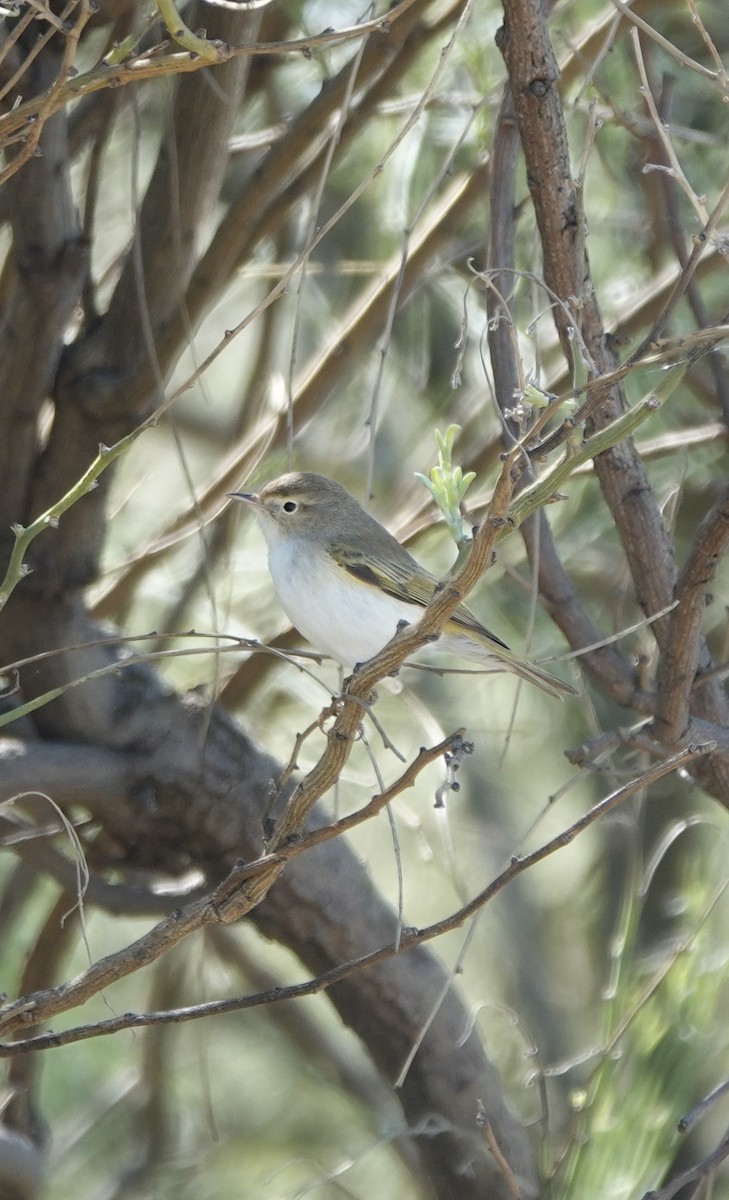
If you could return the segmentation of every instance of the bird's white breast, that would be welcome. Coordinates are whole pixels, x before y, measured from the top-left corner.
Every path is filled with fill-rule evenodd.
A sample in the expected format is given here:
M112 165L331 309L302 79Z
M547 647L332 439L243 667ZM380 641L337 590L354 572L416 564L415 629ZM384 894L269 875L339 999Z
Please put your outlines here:
M313 647L331 656L348 669L372 657L393 637L400 621L415 622L422 614L422 608L404 603L368 585L359 582L338 565L316 543L312 546L302 539L294 547L292 539L279 538L269 542L269 567L278 599L292 623Z

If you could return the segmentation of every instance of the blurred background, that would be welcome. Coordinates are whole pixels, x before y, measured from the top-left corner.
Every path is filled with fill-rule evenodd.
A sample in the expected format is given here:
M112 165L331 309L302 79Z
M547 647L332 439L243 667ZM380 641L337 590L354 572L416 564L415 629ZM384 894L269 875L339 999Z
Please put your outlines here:
M263 538L251 517L225 498L295 468L336 477L437 575L446 572L457 552L416 474L436 463L434 430L460 425L454 459L476 475L465 505L476 524L495 483L505 436L524 433L536 415L520 395L497 395L489 346L489 199L506 70L494 38L505 16L498 3L416 3L387 31L329 41L316 36L381 16L349 3L270 4L243 16L202 4L181 11L190 29L261 44L314 38L304 50L262 54L184 76L171 67L127 86L70 94L63 108L69 193L89 255L83 285L60 325L57 361L34 415L40 453L51 447L81 371L110 364L102 398L121 437L166 396L179 395L104 478L106 515L98 569L82 580L90 617L131 637L155 633L140 650L179 652L154 661L164 687L225 708L280 763L342 684L335 664L246 652L221 634L299 648L270 586ZM727 820L723 802L680 771L643 790L501 891L474 919L434 943L535 1150L544 1197L637 1197L711 1152L726 1128L725 1098L681 1137L676 1123L729 1074L727 1022ZM418 1197L439 1194L411 1156L394 1094L324 995L224 1016L94 1039L33 1058L34 1107L51 1136L47 1194L55 1200L117 1198ZM507 676L425 672L411 665L378 687L377 719L405 760L463 725L473 747L443 808L434 804L446 767L432 763L390 807L350 835L354 853L384 899L418 928L445 917L483 888L516 856L535 850L655 760L642 729L651 718L583 668L539 594L534 561L515 529L468 603L512 649L550 667L579 691L561 704ZM582 197L592 282L613 347L625 359L647 334L727 181L725 26L721 5L679 3L633 6L664 41L630 24L612 4L566 0L549 17L574 176ZM636 433L635 444L680 568L727 478L725 357L719 351L693 364L681 385ZM654 690L660 653L611 512L590 462L578 468L546 510L556 551L584 610L646 694ZM128 1011L158 1010L294 983L309 975L298 959L245 922L199 932L71 1017L88 1023ZM523 379L562 396L579 380L566 367L542 273L539 235L521 160L514 176L514 275L502 314ZM0 856L0 989L14 998L70 901L9 839ZM105 9L80 30L72 65L82 81L124 41L151 61L165 33L141 4ZM403 769L368 721L336 788L322 801L329 816L357 810ZM726 302L725 246L711 242L665 335L687 341L720 317ZM86 906L85 931L64 939L60 981L140 935L151 920ZM702 627L716 667L727 662L726 564L718 564ZM0 288L9 313L20 267L13 257L14 192L30 160L7 182L0 243L7 257ZM633 366L623 385L634 405L665 377L656 362ZM642 90L642 67L683 173L666 171L665 150ZM19 49L23 4L5 15L5 83ZM327 739L314 729L296 756L302 774L319 760ZM183 119L218 105L226 117L191 134ZM195 163L216 190L193 210L185 197L206 190ZM177 181L161 207L160 164ZM211 168L205 131L226 150ZM71 487L76 442L65 428ZM135 293L133 262L147 264ZM23 149L9 142L6 165ZM125 331L129 309L143 315Z

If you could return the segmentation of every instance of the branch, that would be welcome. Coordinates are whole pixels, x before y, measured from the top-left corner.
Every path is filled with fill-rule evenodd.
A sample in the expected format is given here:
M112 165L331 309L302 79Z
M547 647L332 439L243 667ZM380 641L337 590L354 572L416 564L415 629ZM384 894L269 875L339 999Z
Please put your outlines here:
M487 270L484 275L487 285L488 339L496 402L503 416L520 387L520 363L509 299L515 280L515 234L516 218L515 183L519 141L511 94L507 84L504 91L492 148L492 169L489 176L490 219ZM537 572L540 599L572 648L579 649L599 642L602 636L582 605L557 553L547 515L543 511L531 518L525 518L520 528L532 570ZM605 690L621 703L630 703L630 695L634 691L633 672L613 646L581 656L581 662ZM527 462L524 483L531 483L534 478L531 462ZM506 422L512 442L518 431Z
M120 87L143 80L193 72L210 67L212 57L219 64L238 57L309 55L313 50L326 45L338 45L375 34L387 35L395 22L420 0L400 0L387 15L337 30L331 30L306 38L239 46L202 46L205 54L186 52L142 54L121 64L110 65L105 62L64 81L55 91L51 103L46 99L34 98L16 106L12 112L0 117L0 142L20 133L28 134L42 115L46 118L81 97L111 87Z
M718 1144L716 1148L695 1164L676 1175L673 1179L659 1189L646 1192L642 1200L672 1200L687 1184L709 1178L714 1179L716 1170L729 1156L729 1135L725 1135ZM693 1194L698 1197L701 1191L697 1190Z
M661 763L655 765L593 806L590 810L566 829L530 854L512 858L507 868L466 904L449 916L422 929L404 929L399 940L336 967L304 983L285 988L276 987L259 994L214 1001L163 1012L140 1014L131 1013L56 1033L46 1033L11 1043L0 1043L0 1058L10 1058L25 1052L53 1048L128 1029L160 1024L179 1023L303 997L324 991L361 970L375 965L460 927L514 879L559 850L569 845L582 832L633 795L675 771L683 769L714 748L709 745L691 746ZM150 953L173 926L172 917L126 949L99 962L71 983L26 997L0 1008L0 1027L4 1034L30 1020L37 1023L76 1005L128 972L119 973L119 959L132 960L135 969L151 960ZM178 916L188 933L205 922L196 923L203 905L196 905ZM251 879L268 865L265 859L240 870ZM213 895L224 895L227 882ZM281 856L290 854L288 847ZM207 903L213 908L212 896Z
M585 244L585 231L581 197L572 176L565 120L557 83L559 72L547 30L545 8L536 0L504 0L505 22L498 39L507 67L527 168L527 176L541 237L546 285L563 301L553 311L565 357L572 363L575 348L569 321L580 331L590 359L590 372L599 376L617 365L607 347L604 328L591 279ZM664 609L672 597L675 569L672 549L648 480L633 446L627 441L596 458L594 467L626 552L643 610L647 613ZM621 416L625 401L617 386L600 395L600 404L591 418L592 427L599 428ZM656 629L660 640L665 632L665 625Z
M224 42L214 39L210 40L206 37L194 34L183 21L172 0L155 0L156 5L166 29L174 41L192 55L199 57L207 64L223 63L230 55L230 49Z
M3 436L0 440L0 478L4 479L0 500L0 554L7 535L5 530L28 511L29 482L37 468L37 424L41 407L50 392L62 349L64 333L79 295L87 263L87 251L83 245L71 187L66 116L62 114L33 130L37 152L5 187L3 194L12 228L12 245L3 277L2 320L0 324L0 359L3 365ZM29 92L45 93L52 85L65 63L57 33L51 28L53 41L28 72L23 85Z
M24 560L28 548L37 537L48 529L57 529L61 517L67 512L83 497L97 486L98 479L108 466L124 453L142 433L158 423L156 414L111 447L101 445L95 459L73 486L58 500L53 503L26 527L16 524L11 528L15 539L5 576L0 585L0 611L4 607L18 583L30 573Z
M701 629L707 601L707 592L729 542L729 488L727 488L704 519L698 531L689 556L679 577L675 592L677 604L670 615L668 633L662 653L658 676L658 702L654 725L655 735L660 741L670 744L685 736L689 723L691 693L704 649Z
M132 944L96 963L70 983L45 991L35 999L27 997L0 1008L0 1027L12 1028L17 1019L38 1023L85 1002L112 983L155 961L190 933L211 922L230 922L259 902L288 862L295 857L369 819L383 808L397 795L410 786L427 765L447 753L462 754L462 739L460 731L429 750L423 749L398 780L380 793L364 808L344 819L292 840L278 853L269 853L253 863L237 865L216 889L172 914ZM250 888L251 882L264 881L265 889ZM49 866L46 854L38 861L38 865ZM243 910L242 894L250 901Z
M622 417L626 403L619 384L602 391L598 378L614 369L616 362L607 342L585 248L585 227L579 190L572 177L564 114L558 88L558 68L547 31L545 10L539 0L504 0L504 25L497 39L506 63L527 167L527 177L541 237L546 284L562 302L552 309L566 360L574 365L574 343L569 322L579 331L588 356L587 368L598 380L599 404L592 410L587 427L588 436ZM593 466L622 543L640 604L646 614L666 609L672 600L677 574L673 548L642 463L631 441L626 439L596 456ZM729 796L729 777L720 760L702 763L702 785L726 803ZM704 696L702 716L722 724L727 708L716 688ZM669 625L667 616L653 625L660 648L666 647Z

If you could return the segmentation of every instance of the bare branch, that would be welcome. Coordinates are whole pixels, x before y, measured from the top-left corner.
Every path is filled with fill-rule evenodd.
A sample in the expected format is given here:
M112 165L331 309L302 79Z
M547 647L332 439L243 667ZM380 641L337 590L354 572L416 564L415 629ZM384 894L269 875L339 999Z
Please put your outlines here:
M355 960L340 965L313 980L287 988L276 988L258 995L213 1001L167 1012L124 1015L57 1033L41 1034L10 1043L0 1043L0 1057L12 1057L28 1051L48 1049L131 1028L188 1021L314 994L326 990L358 971L373 966L461 926L515 878L569 844L597 820L646 787L712 751L712 743L691 747L654 766L598 803L573 824L533 852L512 859L508 867L471 900L449 916L420 930L404 929L397 942L379 948ZM212 897L175 915L184 930L178 938L172 917L120 953L96 963L75 981L0 1007L0 1028L4 1035L27 1022L45 1020L76 1005L122 976L133 961L135 970L159 956L161 939L173 938L172 945L208 920L215 920L216 903ZM232 873L231 879L245 875L249 880L270 868L265 859ZM229 884L226 880L216 894L224 897ZM292 854L288 847L278 855L280 860Z
M685 736L689 722L691 692L698 671L712 668L701 634L701 628L707 601L707 592L729 541L729 489L726 489L706 516L697 533L689 557L682 570L676 586L676 606L670 616L668 636L663 650L658 678L658 703L655 720L655 734L660 741L670 744Z

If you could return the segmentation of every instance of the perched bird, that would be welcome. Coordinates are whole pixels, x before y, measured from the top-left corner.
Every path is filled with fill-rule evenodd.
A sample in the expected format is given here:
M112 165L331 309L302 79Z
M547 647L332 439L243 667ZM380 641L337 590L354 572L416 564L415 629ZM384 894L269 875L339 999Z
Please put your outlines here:
M291 622L316 649L336 659L347 671L378 653L394 635L400 622L417 623L434 594L438 581L338 483L315 473L289 473L265 485L258 493L231 493L232 497L253 508L267 542L269 567L277 597ZM437 648L475 661L489 671L510 671L556 697L576 693L568 684L513 654L501 640L483 626L464 604L460 604L446 623Z

